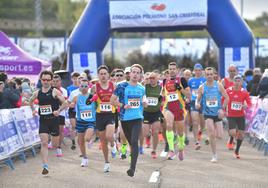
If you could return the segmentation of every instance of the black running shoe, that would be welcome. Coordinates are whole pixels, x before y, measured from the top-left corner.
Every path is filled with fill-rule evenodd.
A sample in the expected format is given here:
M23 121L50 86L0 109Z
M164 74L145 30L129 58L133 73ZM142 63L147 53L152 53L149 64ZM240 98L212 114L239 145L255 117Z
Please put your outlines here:
M134 170L130 168L127 172L128 176L133 177L134 175L135 170L134 172Z
M72 145L71 148L71 150L75 150L76 149L76 145Z

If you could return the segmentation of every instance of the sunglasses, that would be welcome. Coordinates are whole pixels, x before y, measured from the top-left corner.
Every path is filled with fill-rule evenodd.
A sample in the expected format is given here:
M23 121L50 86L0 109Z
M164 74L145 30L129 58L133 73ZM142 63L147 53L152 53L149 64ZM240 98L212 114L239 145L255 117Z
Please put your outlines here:
M88 88L88 85L81 85L81 88Z
M51 79L40 79L45 82L46 81L47 82L51 81Z
M123 77L125 75L121 74L117 74L116 77Z

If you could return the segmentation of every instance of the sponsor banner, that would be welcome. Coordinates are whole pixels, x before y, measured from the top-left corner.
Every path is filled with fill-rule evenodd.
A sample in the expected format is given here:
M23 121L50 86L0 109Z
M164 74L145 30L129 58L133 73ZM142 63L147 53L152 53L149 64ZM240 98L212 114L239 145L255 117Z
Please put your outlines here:
M182 26L188 25L193 26L199 25L207 26L208 6L207 0L187 0L187 2L184 0L150 0L146 1L142 0L140 1L110 1L110 21L112 29L118 28L141 27Z
M5 158L7 157L18 150L23 147L23 143L18 133L14 122L11 114L10 110L4 109L5 110L0 110L0 160Z
M6 62L1 62L0 68L0 72L5 72L9 74L16 75L34 75L32 74L38 75L41 71L42 66L40 62L26 62L12 61L8 61ZM1 56L0 58L1 60Z
M268 104L268 99L262 99L264 100L258 99L260 100L257 108L256 113L253 118L249 126L249 132L255 134L257 138L262 139L264 139L267 143L268 141Z
M96 53L92 52L88 53L73 53L72 55L73 61L73 65L74 71L81 73L86 69L89 69L92 77L97 77L97 58Z
M225 48L224 51L224 57L225 71L225 75L227 75L229 74L228 71L229 66L233 64L233 65L237 66L238 70L240 75L243 75L245 71L249 69L249 48L247 47L243 47L239 48L240 47L236 48Z
M18 132L22 139L24 144L24 147L27 147L39 142L40 142L39 131L39 126L37 121L36 120L37 116L35 117L33 117L31 108L29 106L25 106L25 107L18 108L16 109L12 109L11 112L12 115Z

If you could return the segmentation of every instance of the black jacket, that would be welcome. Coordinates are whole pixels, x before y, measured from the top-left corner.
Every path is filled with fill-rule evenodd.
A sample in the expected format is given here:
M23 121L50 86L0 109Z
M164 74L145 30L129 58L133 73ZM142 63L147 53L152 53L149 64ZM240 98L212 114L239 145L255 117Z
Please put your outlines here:
M8 109L17 107L14 105L18 102L20 95L20 91L18 90L8 88L10 87L5 87L3 91L4 92L0 92L0 109Z
M268 77L264 77L264 79L263 77L259 84L258 91L258 92L260 96L260 98L264 98L267 94L268 96Z

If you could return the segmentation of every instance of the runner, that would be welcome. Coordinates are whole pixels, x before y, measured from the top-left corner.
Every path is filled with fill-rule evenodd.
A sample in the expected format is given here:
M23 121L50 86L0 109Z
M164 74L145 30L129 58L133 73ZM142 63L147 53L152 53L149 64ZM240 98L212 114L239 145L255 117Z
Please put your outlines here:
M85 167L88 166L88 158L86 154L85 141L89 144L94 134L95 125L96 117L96 105L94 101L92 99L92 94L88 94L89 87L89 83L87 79L88 78L82 78L79 88L81 93L74 97L71 104L75 104L76 114L76 130L78 134L78 142L81 153L82 160L81 165L81 167Z
M201 144L200 143L201 139L202 129L204 129L204 120L201 109L197 110L195 107L195 102L197 95L197 93L199 86L203 84L206 80L202 75L203 68L201 64L197 63L194 67L194 77L190 79L188 83L191 90L191 94L190 112L193 128L193 132L195 143L195 149L198 150L201 148ZM200 128L200 133L199 131Z
M114 106L111 105L110 100L115 88L115 86L113 82L109 81L109 71L107 66L103 65L98 68L98 74L99 82L97 82L92 88L92 92L90 92L97 95L97 97L98 97L96 101L97 105L96 114L96 128L98 129L101 143L102 145L102 149L105 161L104 170L104 172L109 172L110 170L110 166L108 156L108 142L110 143L111 149L111 154L113 159L114 157L115 159L117 150L114 136L115 130L115 114L116 110Z
M151 154L151 156L154 160L157 156L156 151L158 143L158 135L160 128L160 123L161 113L160 109L162 101L162 95L161 97L162 88L158 83L159 76L158 73L152 72L148 77L150 83L145 85L146 96L147 98L148 103L148 107L144 109L143 113L144 117L143 124L143 137L147 137L149 135L150 129L152 130L153 142L153 148Z
M53 77L53 73L49 71L44 71L40 73L40 78L42 86L41 89L34 92L30 100L30 104L35 114L33 103L36 98L39 102L39 108L38 112L40 117L39 122L39 134L41 141L41 154L43 165L43 169L42 174L45 175L49 173L48 166L48 143L49 133L52 137L52 143L55 148L57 148L57 154L59 149L59 119L58 117L61 111L66 107L67 103L65 103L65 99L57 89L51 89L51 82ZM60 107L60 102L62 104Z
M74 150L76 149L75 140L75 128L76 124L75 119L76 115L75 110L76 109L72 108L69 107L68 113L70 121L71 127L71 134L72 144L71 149ZM73 84L67 87L68 97L70 96L71 92L79 88L78 76L79 78L80 74L77 72L73 72L71 75L71 79Z
M141 77L143 72L143 68L138 64L131 65L130 80L126 81L119 84L118 85L114 93L111 98L112 104L120 107L120 118L123 130L131 148L131 160L130 169L126 173L131 177L133 177L136 169L136 164L139 152L138 141L142 126L143 112L143 106L146 106L145 89L143 86L138 83Z
M206 127L208 128L208 131L210 143L213 155L211 161L212 163L216 163L218 161L216 149L216 137L218 138L222 138L223 131L223 127L221 119L222 119L224 115L224 111L227 105L229 98L224 88L221 84L216 81L214 81L214 68L211 67L205 68L206 82L200 86L198 90L198 94L195 105L197 110L201 108L201 101L202 103L202 110L204 115ZM224 98L223 106L220 101L221 101L221 100L222 95Z
M59 90L65 99L69 98L68 97L67 90L63 88L61 84L62 82L61 83L61 78L58 74L54 74L53 77L53 87L54 87ZM63 132L65 124L65 109L60 113L59 118L60 134L60 141L59 145L61 148L61 145L63 141L64 137ZM58 157L62 157L63 155L61 149L59 149L59 153L57 155Z
M176 155L174 148L174 136L173 127L175 130L178 134L178 147L179 151L178 156L180 160L183 160L184 158L185 137L184 130L184 117L186 114L184 97L190 98L190 89L185 78L181 77L177 77L178 71L177 65L174 61L168 64L169 72L169 78L163 84L163 91L162 93L165 98L163 114L165 118L167 127L166 135L169 148L169 152L168 159L173 160Z
M242 143L244 137L245 125L245 114L244 110L249 106L251 106L251 101L249 95L249 94L246 90L242 88L243 78L239 75L238 75L234 77L234 86L227 89L227 93L229 97L229 100L227 108L227 116L229 127L229 135L236 138L237 143L234 155L237 159L240 159L239 150ZM228 147L229 149L233 149L233 143L229 142L229 146Z
M119 119L120 107L118 107L115 116L115 127L119 126L118 127L119 137L121 145L120 158L122 159L126 159L127 157L127 140L124 134L121 123ZM124 72L125 71L121 69L117 69L116 74L116 83L117 85L125 80L125 76L130 73L128 72L124 73ZM125 70L126 71L131 71L129 70ZM118 126L117 124L118 122Z

